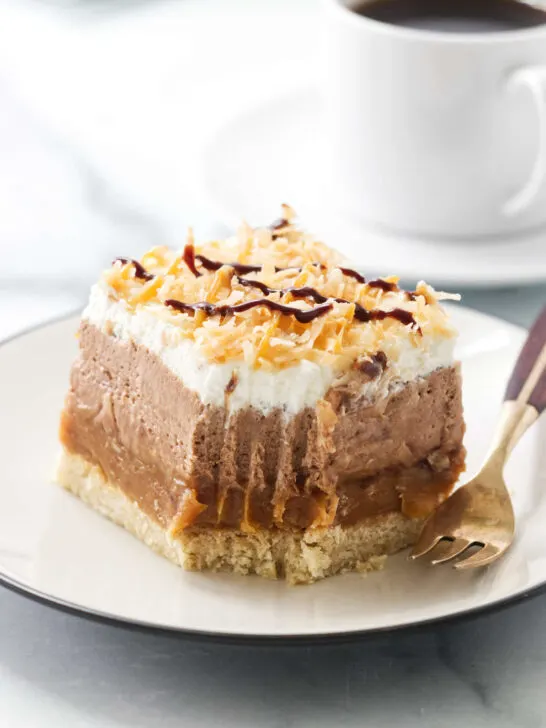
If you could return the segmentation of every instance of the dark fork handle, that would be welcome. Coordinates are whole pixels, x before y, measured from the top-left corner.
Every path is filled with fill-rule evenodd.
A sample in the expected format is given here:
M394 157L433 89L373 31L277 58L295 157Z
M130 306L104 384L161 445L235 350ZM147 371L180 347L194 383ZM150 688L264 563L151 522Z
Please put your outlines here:
M517 361L506 390L505 400L520 400L522 404L527 403L533 406L540 414L546 407L546 306L534 323Z

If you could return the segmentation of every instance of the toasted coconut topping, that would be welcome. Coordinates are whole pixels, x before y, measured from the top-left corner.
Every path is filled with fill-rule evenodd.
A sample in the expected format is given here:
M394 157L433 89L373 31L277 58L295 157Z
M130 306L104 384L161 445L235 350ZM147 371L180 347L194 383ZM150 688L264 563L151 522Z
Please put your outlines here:
M431 337L452 337L455 333L439 301L446 298L457 299L455 295L439 293L422 281L412 293L400 290L397 277L392 276L367 282L360 273L344 266L339 254L296 226L292 209L283 205L282 217L270 226L253 229L244 223L233 238L195 246L191 230L183 250L176 251L163 247L152 248L138 261L120 258L101 277L112 299L123 300L130 309L144 307L158 317L175 325L180 337L192 339L210 362L219 363L239 359L254 367L283 368L307 360L333 367L339 371L349 369L356 360L379 351L395 359L402 343L426 349Z

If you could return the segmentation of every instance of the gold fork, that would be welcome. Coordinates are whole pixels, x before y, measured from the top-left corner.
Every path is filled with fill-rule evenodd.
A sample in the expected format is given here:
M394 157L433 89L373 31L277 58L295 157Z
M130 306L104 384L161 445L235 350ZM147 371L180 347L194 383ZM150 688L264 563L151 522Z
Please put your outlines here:
M515 532L514 513L510 496L504 482L503 473L504 466L513 447L546 407L546 306L534 324L517 361L508 384L499 424L490 452L478 474L465 485L460 487L428 517L410 557L416 559L428 554L432 557L431 564L445 563L462 556L455 564L456 569L465 569L484 566L493 562L507 550L513 541Z

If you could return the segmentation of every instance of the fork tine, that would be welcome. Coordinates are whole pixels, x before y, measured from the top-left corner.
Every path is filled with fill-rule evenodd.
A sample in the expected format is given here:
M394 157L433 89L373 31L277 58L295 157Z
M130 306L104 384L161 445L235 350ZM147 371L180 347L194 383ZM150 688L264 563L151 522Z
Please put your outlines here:
M491 544L487 544L477 552L465 559L463 559L454 565L454 568L462 570L467 569L486 566L488 564L492 562L502 553L501 549Z
M425 555L432 549L442 540L443 536L441 535L431 538L424 528L417 543L413 547L410 557L413 560L417 559Z
M447 543L445 548L441 548L441 544L436 550L440 552L438 558L434 558L431 562L432 565L441 564L451 560L464 552L472 542L464 538L457 538L452 541Z

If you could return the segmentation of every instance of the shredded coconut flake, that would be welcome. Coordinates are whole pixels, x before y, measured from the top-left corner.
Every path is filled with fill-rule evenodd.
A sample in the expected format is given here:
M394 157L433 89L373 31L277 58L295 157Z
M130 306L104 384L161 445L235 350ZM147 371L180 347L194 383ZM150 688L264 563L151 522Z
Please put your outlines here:
M418 348L426 348L430 336L451 338L455 333L439 300L459 300L456 294L439 293L422 281L409 293L398 288L398 278L391 276L381 280L392 284L393 290L363 283L341 271L342 261L338 253L295 225L293 210L284 204L281 219L269 227L254 229L243 223L235 236L222 241L213 241L194 248L193 231L189 231L186 251L175 251L162 246L152 248L138 262L153 279L138 277L134 263L117 261L101 276L111 298L124 301L132 311L144 307L158 317L176 325L182 337L194 340L210 362L221 363L233 360L241 360L252 366L268 369L289 367L302 360L328 365L339 370L348 369L359 357L382 350L394 356L400 338ZM294 317L261 306L227 315L209 315L204 311L180 312L164 304L168 299L193 304L202 302L229 307L266 297L273 302L307 312L319 305L312 297L295 297L287 288L312 288L326 298L331 307L328 312L307 323L301 323ZM365 323L355 317L356 303L367 310L391 311L398 308L411 314L415 323L408 325L390 317ZM199 255L223 264L216 270L209 270L199 261ZM259 283L277 291L265 294L260 288L241 283L240 278ZM240 273L230 263L261 267L256 271ZM193 258L188 262L188 250Z

